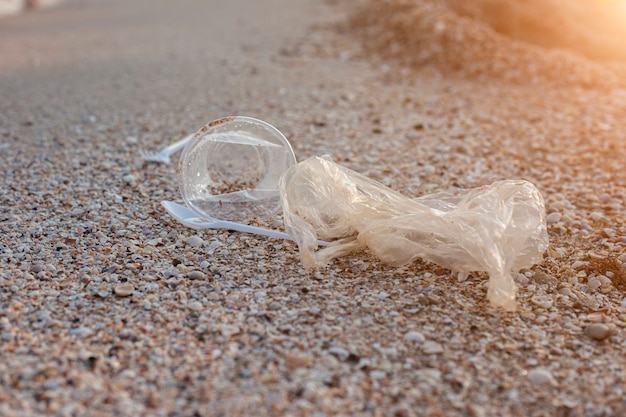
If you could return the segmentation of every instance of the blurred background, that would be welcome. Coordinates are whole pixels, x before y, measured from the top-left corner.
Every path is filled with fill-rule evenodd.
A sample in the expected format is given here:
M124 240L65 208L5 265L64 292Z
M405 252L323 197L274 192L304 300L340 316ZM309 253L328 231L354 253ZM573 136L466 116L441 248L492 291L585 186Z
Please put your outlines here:
M577 51L588 58L596 60L626 60L626 1L621 0L454 0L443 0L458 14L484 22L501 34L542 47L567 49Z
M607 61L615 60L626 61L626 0L440 0L442 5L446 6L460 16L484 23L500 34L525 42L543 47L565 49L579 53L592 60ZM0 0L0 17L51 7L63 2L72 1L82 2L90 0ZM412 4L431 3L427 0L411 0Z
M8 15L20 13L26 10L30 10L40 8L52 6L64 0L0 0L0 16L4 15Z

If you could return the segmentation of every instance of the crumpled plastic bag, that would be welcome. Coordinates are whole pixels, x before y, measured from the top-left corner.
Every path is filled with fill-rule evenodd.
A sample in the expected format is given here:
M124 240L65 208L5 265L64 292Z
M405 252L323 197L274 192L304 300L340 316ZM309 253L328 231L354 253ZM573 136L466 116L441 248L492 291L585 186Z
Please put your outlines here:
M310 268L324 265L334 258L367 248L383 262L395 266L404 265L418 258L436 263L457 272L486 271L489 275L488 298L492 305L508 311L515 311L516 284L511 273L539 262L548 247L544 200L534 184L521 180L498 181L488 186L472 189L443 192L411 199L365 176L335 163L326 156L310 158L290 168L280 178L280 191L286 231L297 243L303 264ZM317 240L333 241L330 246L318 250Z

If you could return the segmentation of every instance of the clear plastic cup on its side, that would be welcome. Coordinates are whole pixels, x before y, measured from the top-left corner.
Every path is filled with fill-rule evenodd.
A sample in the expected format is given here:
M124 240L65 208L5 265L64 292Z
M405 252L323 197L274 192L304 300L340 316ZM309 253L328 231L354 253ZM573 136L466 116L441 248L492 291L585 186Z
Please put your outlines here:
M236 116L219 119L208 124L197 131L184 149L180 159L177 171L178 184L183 198L187 206L201 217L209 219L218 219L236 222L247 222L255 218L267 219L277 214L281 208L280 194L278 185L280 177L287 169L296 163L295 155L291 146L283 134L273 126L263 121L243 116Z

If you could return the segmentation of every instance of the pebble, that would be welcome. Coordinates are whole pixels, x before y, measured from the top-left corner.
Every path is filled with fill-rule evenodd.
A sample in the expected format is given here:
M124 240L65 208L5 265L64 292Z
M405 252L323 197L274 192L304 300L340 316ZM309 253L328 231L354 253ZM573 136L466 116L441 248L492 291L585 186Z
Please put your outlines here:
M378 370L374 370L370 372L370 377L375 380L379 380L384 378L386 376L386 372L384 371Z
M558 212L552 212L546 216L546 222L547 224L551 224L558 223L561 219L561 214Z
M529 281L528 277L527 277L523 274L517 273L515 277L516 282L520 285L523 286L524 286L528 285Z
M611 334L611 329L608 325L601 323L593 323L586 326L584 330L585 335L592 339L599 341L602 341L608 338Z
M222 246L222 243L218 241L211 241L211 242L208 247L206 253L210 255L212 255L215 251L215 250L221 246Z
M229 338L240 333L240 328L235 325L225 324L221 326L221 331L222 335Z
M541 271L537 271L533 276L534 281L538 284L542 285L543 284L551 285L556 283L556 279L552 277L552 276Z
M332 347L327 351L331 354L332 354L341 360L345 360L350 356L350 352L349 352L345 349L338 347Z
M287 365L291 368L300 368L309 366L313 360L313 358L308 356L300 355L289 354L285 354L284 358Z
M90 328L82 327L77 327L79 328L71 329L69 332L70 335L76 335L74 336L84 337L92 334L93 332Z
M127 184L133 184L137 179L138 178L134 175L130 174L123 176L123 181Z
M603 213L599 212L592 212L590 215L591 219L595 221L597 221L603 218L604 217Z
M187 237L186 244L189 246L195 248L201 247L204 243L203 239L198 236L192 236L188 238Z
M425 337L424 336L421 332L417 331L408 331L404 336L404 340L411 343L420 344L424 342L425 341Z
M553 301L551 297L543 295L536 295L531 298L531 302L538 307L547 309L553 306Z
M277 302L278 301L274 301L269 304L268 308L273 311L279 310L282 306L281 303Z
M557 383L552 374L547 368L537 367L528 372L528 380L532 383L536 385L556 385Z
M187 306L188 308L193 311L200 311L203 307L202 303L198 301L192 301L187 304Z
M597 277L593 277L588 279L587 285L590 289L595 291L596 290L600 287L602 283L601 282Z
M572 295L572 292L570 288L564 287L558 290L559 294L566 296L568 296Z
M126 297L131 295L134 289L133 285L129 283L118 284L114 289L114 292L116 296L122 297Z
M590 323L604 323L606 317L604 313L602 312L592 312L586 316L586 320Z
M422 348L423 353L428 354L438 354L443 352L443 346L439 343L432 341L427 341L423 343Z
M187 275L188 278L192 280L202 280L206 279L207 276L203 272L195 270L190 272Z
M216 292L212 292L207 295L207 299L211 301L217 301L221 300L222 297L221 297L220 293Z

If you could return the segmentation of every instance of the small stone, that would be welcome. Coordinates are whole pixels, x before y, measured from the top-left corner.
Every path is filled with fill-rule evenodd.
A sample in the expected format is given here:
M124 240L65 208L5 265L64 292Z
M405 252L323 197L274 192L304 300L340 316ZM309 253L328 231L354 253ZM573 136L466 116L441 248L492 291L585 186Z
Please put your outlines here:
M549 224L553 224L559 222L561 219L561 214L557 212L555 212L548 214L546 217L546 223Z
M222 335L229 338L240 333L240 331L241 331L239 327L235 325L233 325L225 324L221 326L221 331Z
M69 332L70 335L74 335L76 336L83 337L91 335L94 332L90 329L85 327L77 327L79 328L71 329Z
M40 280L45 281L50 280L51 276L49 272L47 271L40 271L40 272L36 274L37 278Z
M269 304L268 308L273 311L279 310L282 306L281 303L277 302L278 301L274 301Z
M187 304L187 306L188 308L193 311L200 311L203 307L202 303L198 301L192 301Z
M570 288L564 287L558 290L559 294L566 296L571 296L572 294L572 292Z
M597 221L601 219L603 219L604 216L603 213L599 212L592 212L590 215L590 216L593 221Z
M601 286L599 289L600 293L605 294L611 293L613 291L613 287L611 285L607 285L605 286Z
M528 277L527 277L523 274L517 273L515 277L515 279L518 285L523 286L524 286L528 285L529 281Z
M137 177L136 176L131 174L126 174L128 175L124 175L122 179L127 184L132 184L136 181Z
M313 359L311 357L302 355L285 354L284 358L287 365L291 368L297 368L306 367L310 365Z
M552 285L556 284L557 280L550 275L547 274L541 271L537 271L533 276L534 281L538 284L543 285Z
M459 272L457 275L457 281L460 283L464 282L470 277L470 273L468 272Z
M475 404L469 404L467 408L468 414L471 417L483 417L487 415L483 407L479 405Z
M201 247L204 243L203 239L198 236L192 236L188 238L187 237L186 244L189 246L195 248Z
M443 346L439 343L432 341L427 341L422 345L422 349L423 353L428 354L439 354L443 352Z
M424 342L425 341L425 337L424 336L421 332L417 331L408 331L404 336L404 340L407 342L411 343L420 344Z
M535 305L540 308L549 309L553 304L553 299L548 296L540 295L536 295L531 298L531 302Z
M44 270L44 266L41 264L34 264L30 269L30 271L36 274L43 271Z
M220 293L216 292L212 292L207 295L207 299L211 301L217 301L221 300L222 297L221 297Z
M592 312L586 316L586 320L590 323L604 323L606 318L605 314L602 312Z
M222 246L222 243L214 240L215 241L211 241L206 251L207 254L212 255L215 251L215 250L221 246Z
M602 284L602 282L597 277L593 277L588 279L587 285L590 289L594 291L598 289L599 289Z
M194 280L202 280L206 279L207 276L203 272L195 270L190 272L187 275L188 278Z
M372 370L369 375L372 379L377 380L383 379L386 375L386 372L381 370Z
M340 360L345 360L350 356L350 352L345 349L338 347L332 347L327 351L331 354L335 356Z
M592 339L599 341L602 341L608 338L611 334L611 328L605 324L601 323L593 323L586 326L584 330L585 335Z
M131 295L134 289L133 285L129 283L118 284L114 289L114 292L116 296L122 297L126 297Z
M556 385L557 383L549 370L541 367L537 367L528 372L528 380L532 383L536 385Z

